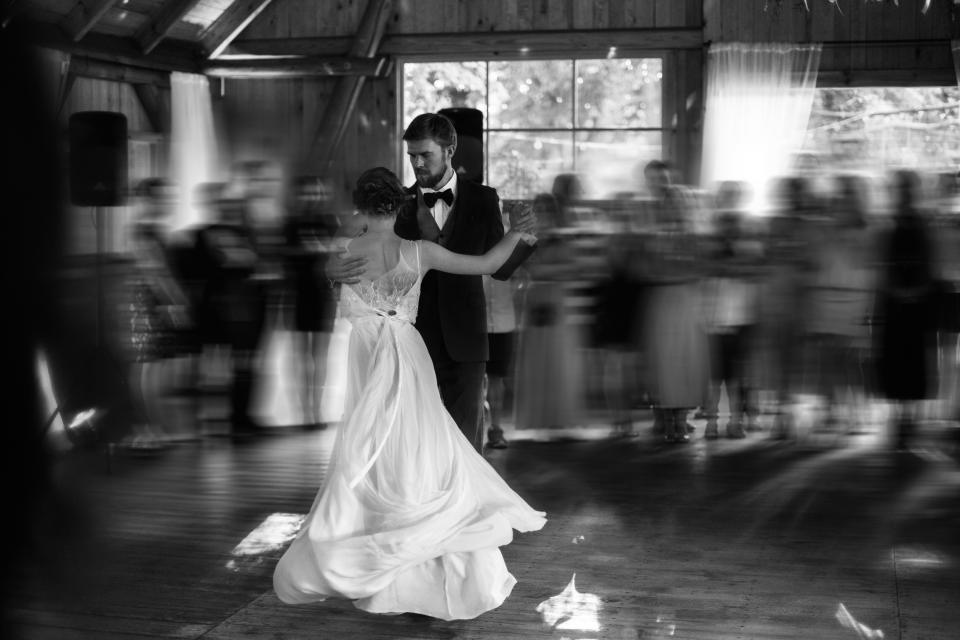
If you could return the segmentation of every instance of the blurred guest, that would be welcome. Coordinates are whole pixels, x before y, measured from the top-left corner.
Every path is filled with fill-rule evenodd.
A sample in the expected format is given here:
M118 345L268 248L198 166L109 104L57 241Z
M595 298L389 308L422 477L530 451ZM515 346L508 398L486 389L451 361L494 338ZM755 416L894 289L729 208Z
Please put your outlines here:
M151 178L139 183L135 195L141 199L143 209L139 218L131 227L133 274L128 283L130 298L129 312L130 336L133 358L131 385L138 409L139 421L133 428L132 438L126 443L130 448L140 450L162 447L169 434L163 424L162 395L173 387L175 370L173 359L182 353L185 334L189 327L189 301L173 274L169 263L165 240L171 208L174 201L171 186L161 178Z
M253 434L257 426L250 413L256 370L256 355L265 319L265 303L261 289L253 279L259 259L253 237L247 225L245 201L227 198L217 204L218 220L200 230L197 237L198 251L203 258L205 272L209 274L199 304L198 313L204 326L204 334L210 344L230 347L232 375L230 398L232 431L236 436Z
M489 351L489 358L486 365L486 401L489 412L489 427L487 433L487 446L494 449L505 449L508 445L502 428L505 406L505 382L511 375L515 347L517 323L515 299L520 275L516 274L508 280L496 280L489 276L483 276L484 290L486 303ZM509 211L504 211L502 218L505 231L510 231Z
M684 190L673 186L667 188L656 222L657 231L647 247L647 279L651 287L646 313L645 331L647 370L656 401L655 417L662 425L664 439L671 443L687 443L692 427L686 421L687 412L704 404L709 366L707 342L702 321L700 282L702 269L701 246L690 228L691 208Z
M639 387L635 328L638 323L637 317L642 311L641 287L636 268L641 238L631 230L630 223L624 219L619 221L606 246L607 272L598 287L593 334L594 343L601 351L601 376L607 409L611 415L615 435L630 437L638 435L634 429L632 411L634 399Z
M331 194L324 180L316 176L300 176L293 181L288 218L285 226L287 275L290 298L288 310L291 314L294 343L294 353L290 360L294 383L305 424L319 424L321 420L320 402L322 397L325 377L325 360L337 305L332 290L323 275L323 261L338 227L337 219L331 208Z
M766 267L759 282L758 303L758 344L763 362L761 377L766 380L773 395L775 418L771 435L777 439L795 435L792 410L789 404L800 381L800 366L804 353L801 342L804 334L806 304L804 300L806 283L810 268L810 255L808 217L814 203L806 180L797 176L782 179L777 186L777 195L780 201L779 210L769 221L766 252Z
M579 425L583 412L583 389L582 338L568 317L565 287L575 266L569 260L564 231L565 223L562 211L551 194L538 194L532 204L538 225L538 250L527 264L531 281L525 298L517 361L515 407L517 429L558 428Z
M848 429L853 431L863 416L865 384L863 373L867 344L867 319L874 286L871 271L873 244L869 235L865 202L865 188L861 178L851 175L841 175L836 178L837 192L827 211L828 216L815 238L811 279L809 329L816 365L814 373L820 393L827 401L827 427L833 429L839 422L846 422ZM838 410L846 404L846 416L838 416Z
M755 324L756 290L752 268L757 259L743 239L742 218L745 201L744 184L735 182L724 182L719 188L716 201L715 240L713 244L710 259L711 276L705 282L705 297L706 327L710 343L710 390L706 411L708 419L704 437L710 439L718 438L718 419L721 385L725 386L730 410L730 418L726 428L726 435L731 438L745 438L745 428L752 429L756 415L752 408L752 389L748 379L748 360Z
M906 448L914 437L917 415L917 402L929 398L932 385L930 355L935 328L932 323L937 286L931 240L927 225L916 205L919 178L913 171L901 170L894 174L895 207L894 227L884 244L881 257L883 268L878 285L877 300L880 325L875 335L879 384L884 395L895 404L895 440L897 448Z

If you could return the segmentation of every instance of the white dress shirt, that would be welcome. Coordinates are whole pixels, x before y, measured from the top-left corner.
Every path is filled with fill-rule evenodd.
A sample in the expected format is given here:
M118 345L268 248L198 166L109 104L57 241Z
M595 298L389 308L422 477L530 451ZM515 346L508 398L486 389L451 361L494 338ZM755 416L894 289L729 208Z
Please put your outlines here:
M444 200L438 199L434 206L431 208L431 212L439 228L442 230L452 208L452 205L448 205ZM444 184L435 189L425 187L421 187L422 193L428 193L439 192L450 189L456 199L458 192L458 175L454 170L450 179Z

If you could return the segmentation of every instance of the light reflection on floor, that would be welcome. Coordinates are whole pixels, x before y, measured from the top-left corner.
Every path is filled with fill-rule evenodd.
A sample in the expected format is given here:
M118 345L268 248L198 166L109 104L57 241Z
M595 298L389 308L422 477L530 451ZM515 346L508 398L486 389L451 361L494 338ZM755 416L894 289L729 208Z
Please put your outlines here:
M231 552L231 559L225 567L235 572L251 565L257 566L263 563L265 555L283 548L286 544L294 539L305 521L306 515L285 513L273 513L245 537Z
M855 633L857 637L866 640L881 640L885 637L883 631L879 629L872 629L856 620L853 615L849 612L843 603L840 603L835 616L839 623L845 628L849 629Z
M545 624L555 630L565 631L596 632L600 631L599 612L603 606L599 597L590 593L582 593L577 590L575 584L576 573L562 592L540 603L536 608Z

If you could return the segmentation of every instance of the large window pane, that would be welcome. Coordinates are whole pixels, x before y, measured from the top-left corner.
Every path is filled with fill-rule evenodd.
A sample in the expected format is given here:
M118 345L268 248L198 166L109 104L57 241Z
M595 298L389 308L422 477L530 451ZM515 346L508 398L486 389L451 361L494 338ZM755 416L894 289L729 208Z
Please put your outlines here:
M655 132L603 131L579 131L575 133L577 172L582 175L586 197L592 198L607 198L621 192L635 192L641 190L642 168L650 160L662 158L662 134L659 130Z
M551 191L553 180L557 174L571 171L573 164L572 134L563 132L488 132L488 149L489 184L497 188L502 198L531 198L538 193Z
M901 167L931 171L954 171L960 159L960 89L953 87L886 87L882 88L834 88L817 90L808 128L807 150L817 157L819 166L826 170L871 170L879 172Z
M540 61L507 61L490 63L490 116L488 126L493 129L502 128L572 128L572 60L545 60Z
M658 58L648 59L624 59L578 60L576 64L577 108L577 128L614 128L618 127L637 128L661 128L662 60Z
M486 63L481 61L468 62L422 63L405 63L403 67L404 77L404 124L408 123L418 114L428 112L436 112L441 109L455 107L467 107L474 108L486 113Z

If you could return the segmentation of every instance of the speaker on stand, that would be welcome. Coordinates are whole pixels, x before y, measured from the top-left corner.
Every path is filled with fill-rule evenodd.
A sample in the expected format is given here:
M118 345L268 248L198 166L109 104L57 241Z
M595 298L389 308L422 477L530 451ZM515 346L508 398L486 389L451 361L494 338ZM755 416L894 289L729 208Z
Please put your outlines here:
M484 179L483 124L483 115L481 111L471 108L448 108L439 110L438 113L447 117L453 122L458 138L458 144L452 160L454 168L460 177L482 184Z
M88 111L71 114L68 124L70 201L73 205L93 207L96 242L94 285L96 289L96 300L93 361L85 364L94 368L93 372L85 372L96 380L68 381L66 388L84 388L82 404L94 404L77 412L70 423L66 423L71 440L97 440L98 436L92 427L95 419L105 413L105 404L114 402L115 398L108 398L105 390L119 387L109 384L107 379L113 375L122 375L122 369L110 355L105 334L105 299L104 256L106 245L105 207L115 207L124 204L127 189L128 145L127 117L116 112ZM73 400L68 392L64 400L69 403ZM62 409L58 406L50 422Z

